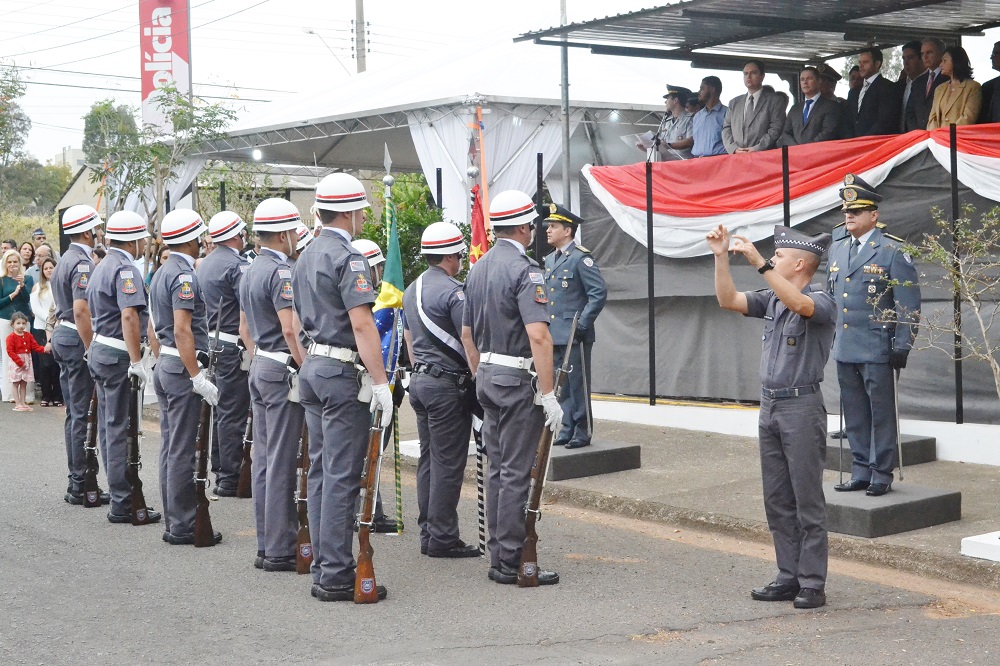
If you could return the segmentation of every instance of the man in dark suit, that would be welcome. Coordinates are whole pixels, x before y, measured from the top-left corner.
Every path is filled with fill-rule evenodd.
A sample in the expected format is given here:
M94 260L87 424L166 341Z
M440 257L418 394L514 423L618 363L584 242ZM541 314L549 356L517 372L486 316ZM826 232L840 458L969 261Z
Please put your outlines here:
M790 146L836 139L840 115L840 108L837 102L823 97L820 90L820 76L816 67L804 67L799 78L803 101L795 105L788 114L785 121L783 133L778 142L779 146Z
M1000 122L1000 77L997 77L982 85L981 91L982 95L982 103L979 123L991 123ZM991 62L994 70L1000 71L1000 40L994 44L991 56Z
M907 127L906 120L908 108L913 104L913 93L919 89L914 87L914 82L924 70L920 54L921 44L919 40L914 40L904 44L901 48L902 56L902 68L897 84L901 98L901 131L906 132L916 128L914 127Z
M904 131L911 131L915 129L926 129L931 109L933 104L934 90L943 83L947 82L950 78L941 74L941 62L945 48L944 42L937 38L925 38L921 43L921 59L926 71L914 80L911 89L911 94L905 111L904 122Z
M879 135L898 134L900 124L900 99L896 85L880 75L883 58L881 51L876 48L869 48L859 54L858 66L863 82L861 87L850 91L847 107L851 117L854 137Z

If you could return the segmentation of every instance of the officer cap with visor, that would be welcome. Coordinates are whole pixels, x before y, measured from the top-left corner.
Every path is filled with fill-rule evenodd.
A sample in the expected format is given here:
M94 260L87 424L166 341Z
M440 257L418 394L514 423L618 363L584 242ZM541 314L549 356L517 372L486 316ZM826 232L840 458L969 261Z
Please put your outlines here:
M831 245L833 237L828 233L822 233L812 237L795 229L781 225L776 225L774 229L774 245L776 249L787 248L807 251L822 257Z
M854 174L848 173L844 179L844 187L839 190L839 195L843 202L842 210L877 210L879 204L883 199L870 184Z

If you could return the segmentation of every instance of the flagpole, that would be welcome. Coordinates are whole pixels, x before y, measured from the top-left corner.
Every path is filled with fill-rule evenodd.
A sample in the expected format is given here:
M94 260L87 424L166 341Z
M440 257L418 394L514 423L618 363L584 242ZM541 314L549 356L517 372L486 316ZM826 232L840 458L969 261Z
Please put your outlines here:
M487 231L491 228L491 225L488 213L489 209L489 188L486 164L484 135L483 130L483 111L481 106L476 106L476 114L477 126L479 141L479 154L481 181L482 197L484 212L484 219L485 227Z

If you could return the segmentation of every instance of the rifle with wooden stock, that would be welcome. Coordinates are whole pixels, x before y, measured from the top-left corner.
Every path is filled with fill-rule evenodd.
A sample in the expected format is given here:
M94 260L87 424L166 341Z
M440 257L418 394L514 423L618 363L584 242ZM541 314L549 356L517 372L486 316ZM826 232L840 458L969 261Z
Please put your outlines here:
M296 559L296 570L298 574L309 574L313 559L307 505L308 495L307 478L310 467L309 450L309 439L307 425L303 423L298 456L297 487L294 498L296 504L298 523Z
M128 411L127 435L128 478L131 488L130 508L132 525L137 526L149 523L148 509L144 496L141 479L139 473L142 467L140 449L141 423L142 386L138 377L130 376L129 406Z
M97 425L98 395L96 385L89 404L87 419L87 427L84 445L85 459L85 468L83 486L83 506L89 508L101 506L100 492L97 477L99 466L97 451L97 441L98 429Z
M253 441L253 411L251 406L248 413L243 441L242 457L236 493L236 498L252 498L253 494L252 489L252 481L251 470L252 458L251 453Z
M196 512L194 530L194 547L210 547L216 545L209 510L209 502L206 492L210 483L208 476L208 466L212 445L214 414L214 408L208 401L203 399L200 414L195 453L195 482ZM207 378L213 382L216 357L221 327L222 303L220 299L214 337L208 351Z
M358 517L359 552L357 560L354 596L354 603L378 603L378 597L372 555L374 551L371 545L370 536L374 528L373 517L378 478L377 469L380 463L382 430L380 426L382 418L382 408L374 411L361 480L360 513Z
M535 587L539 586L538 577L537 550L538 536L536 530L536 523L540 518L540 505L545 478L547 474L554 431L546 426L543 430L536 451L535 459L532 467L528 498L525 508L525 525L526 535L523 542L517 582L519 587ZM562 363L556 374L554 385L555 397L560 397L563 380L570 371L570 358L579 316L579 311L574 316L568 342Z

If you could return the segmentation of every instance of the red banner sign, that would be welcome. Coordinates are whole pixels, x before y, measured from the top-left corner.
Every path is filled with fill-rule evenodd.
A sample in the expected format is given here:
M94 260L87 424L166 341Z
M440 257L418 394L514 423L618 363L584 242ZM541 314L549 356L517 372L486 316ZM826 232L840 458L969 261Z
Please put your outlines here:
M142 96L143 123L156 125L169 132L168 124L157 104L157 91L166 86L172 85L184 94L189 94L191 89L189 27L189 0L139 0Z

